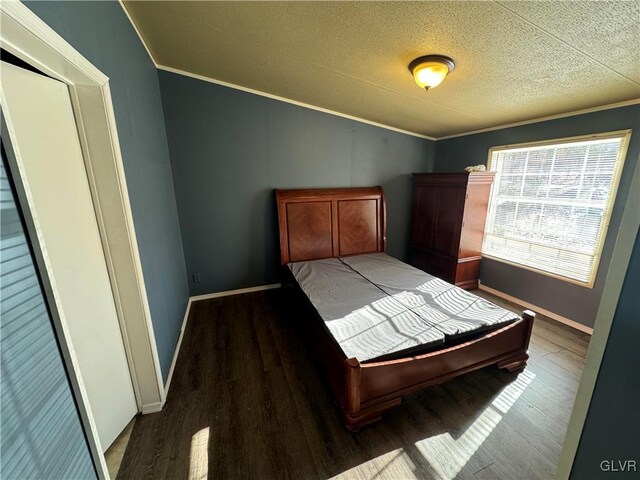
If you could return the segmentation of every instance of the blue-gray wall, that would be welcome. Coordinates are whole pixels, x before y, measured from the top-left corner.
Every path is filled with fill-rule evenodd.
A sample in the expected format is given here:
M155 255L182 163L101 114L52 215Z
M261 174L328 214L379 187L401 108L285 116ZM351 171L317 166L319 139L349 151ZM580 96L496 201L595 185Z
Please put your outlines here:
M97 478L73 396L26 238L6 174L4 164L0 162L0 372L0 473L4 480L19 480L36 478L77 479Z
M380 185L385 189L388 212L388 249L391 254L405 259L409 237L412 189L411 173L431 171L434 142L221 86L161 71L160 82L188 273L200 273L200 283L191 283L191 293L195 295L279 282L279 253L274 188L371 186Z
M603 472L600 465L603 460L624 461L633 459L637 464L636 469L640 469L640 376L637 369L640 364L640 314L638 296L640 289L640 237L637 236L609 336L586 420L571 474L572 480L619 478L638 478L638 471L628 471L624 473Z
M133 217L160 361L164 378L168 375L188 297L188 291L182 243L178 218L158 80L158 73L118 1L101 2L47 1L26 3L28 7L106 75L109 79Z
M461 171L466 165L486 164L489 148L496 146L627 129L633 129L631 140L594 288L590 289L527 270L489 259L483 259L480 275L483 284L591 327L594 322L610 262L616 235L620 224L622 212L627 200L631 179L640 151L640 105L626 107L591 113L460 137L436 142L436 160L433 169L438 172Z

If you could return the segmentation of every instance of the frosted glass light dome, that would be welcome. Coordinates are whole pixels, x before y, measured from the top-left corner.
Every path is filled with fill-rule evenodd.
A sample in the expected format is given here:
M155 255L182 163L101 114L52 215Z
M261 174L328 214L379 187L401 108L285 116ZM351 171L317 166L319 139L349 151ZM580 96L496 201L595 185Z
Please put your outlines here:
M455 68L455 64L453 60L448 57L437 55L427 55L429 56L419 57L411 62L409 69L417 85L427 90L434 88L442 83L447 75Z

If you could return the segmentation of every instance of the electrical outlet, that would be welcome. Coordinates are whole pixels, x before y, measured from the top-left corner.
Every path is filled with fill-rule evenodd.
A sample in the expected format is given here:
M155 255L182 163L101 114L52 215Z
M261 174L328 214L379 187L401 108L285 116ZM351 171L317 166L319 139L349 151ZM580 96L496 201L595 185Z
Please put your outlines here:
M193 283L200 283L200 274L198 273L193 273L192 275L192 279Z

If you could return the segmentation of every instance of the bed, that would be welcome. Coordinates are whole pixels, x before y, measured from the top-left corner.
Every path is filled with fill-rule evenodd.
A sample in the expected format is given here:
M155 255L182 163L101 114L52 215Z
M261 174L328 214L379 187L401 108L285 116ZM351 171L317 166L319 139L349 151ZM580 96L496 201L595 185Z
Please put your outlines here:
M457 376L491 365L513 372L522 370L526 366L528 346L535 314L529 311L516 315L472 294L406 264L386 254L386 206L382 187L359 188L276 190L283 285L296 291L309 307L312 315L301 315L327 373L347 429L356 430L381 418L384 412L400 404L403 396L428 386L445 382Z

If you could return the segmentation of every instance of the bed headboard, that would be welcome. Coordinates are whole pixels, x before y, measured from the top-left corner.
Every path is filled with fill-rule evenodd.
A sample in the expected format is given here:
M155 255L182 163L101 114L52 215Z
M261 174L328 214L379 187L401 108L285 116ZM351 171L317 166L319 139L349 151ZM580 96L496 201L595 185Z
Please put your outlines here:
M381 187L362 188L298 189L275 190L278 210L281 261L282 266L290 262L386 251L386 208L384 194Z

